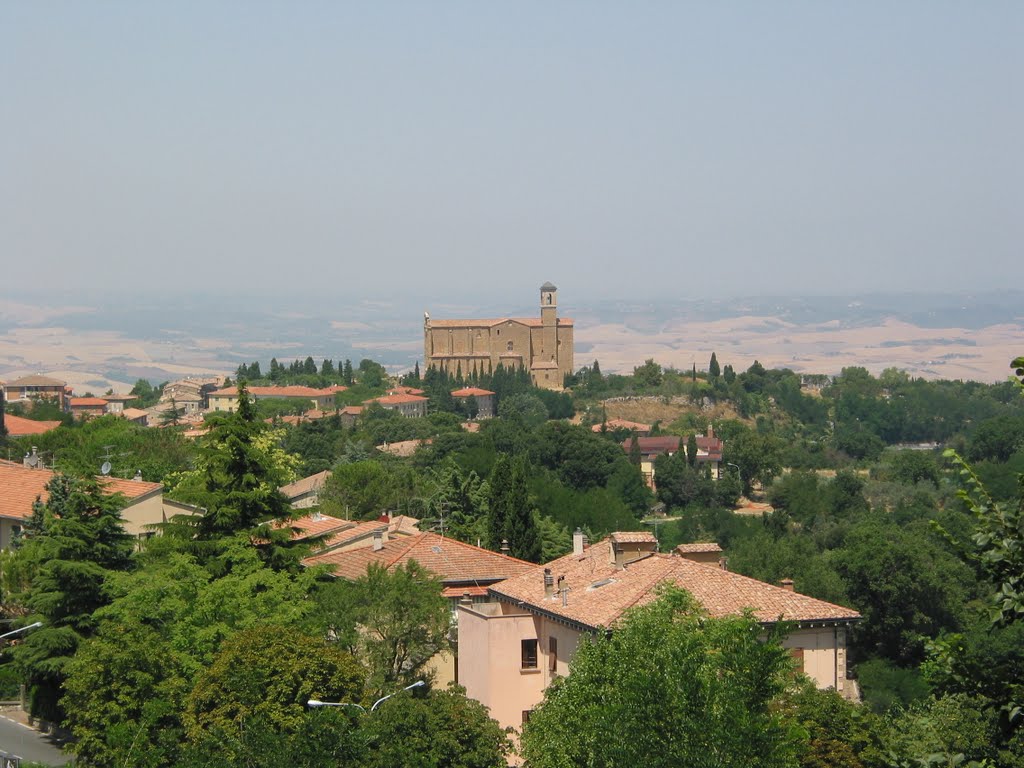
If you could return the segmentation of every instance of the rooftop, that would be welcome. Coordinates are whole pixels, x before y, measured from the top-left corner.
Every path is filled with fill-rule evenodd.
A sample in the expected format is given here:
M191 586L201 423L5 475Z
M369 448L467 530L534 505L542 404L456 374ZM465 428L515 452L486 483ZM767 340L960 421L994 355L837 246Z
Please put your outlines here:
M391 570L414 560L439 577L446 586L458 583L472 584L479 581L491 582L535 571L537 567L533 564L432 533L419 533L418 535L388 540L378 551L370 547L345 551L329 551L302 561L307 565L329 565L336 576L353 580L365 575L370 563L378 563Z
M470 328L485 327L489 328L506 323L516 323L532 327L542 327L542 321L539 317L521 318L506 317L494 319L466 319L444 320L430 320L431 327L446 328ZM556 320L559 326L573 326L573 319L561 317Z
M280 487L279 490L285 497L292 499L322 488L326 481L332 474L330 470L325 470L300 479L292 483Z
M673 583L689 591L711 616L718 617L737 614L749 608L758 620L766 623L784 620L804 622L851 621L860 618L856 611L724 570L718 567L667 554L650 554L619 568L612 561L612 536L585 550L582 555L567 555L546 565L556 579L564 575L565 596L558 593L546 598L542 569L538 566L529 572L492 586L489 592L507 601L524 604L528 609L539 610L586 628L611 627L632 607L645 604L656 598L658 586L663 583Z
M60 380L37 374L22 377L15 380L6 382L5 386L9 388L13 387L17 388L29 386L57 387L64 388L65 382Z
M41 434L61 426L61 421L40 421L22 417L11 414L5 414L4 422L10 436L16 437Z
M0 460L0 488L4 489L0 496L0 517L14 519L26 519L31 516L33 503L38 496L44 502L49 498L45 486L56 473L47 469L25 467L20 464ZM163 484L107 477L96 477L107 494L121 493L130 501L163 491Z
M451 393L453 397L459 398L464 397L478 397L493 396L495 393L491 391L476 387L465 387L460 389L456 390Z

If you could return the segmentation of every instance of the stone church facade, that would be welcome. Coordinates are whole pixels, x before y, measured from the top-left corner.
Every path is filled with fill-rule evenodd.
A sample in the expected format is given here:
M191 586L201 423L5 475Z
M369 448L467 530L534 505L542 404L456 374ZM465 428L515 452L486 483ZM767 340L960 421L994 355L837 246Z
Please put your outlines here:
M433 320L426 312L424 319L424 366L444 370L453 375L459 372L466 376L475 370L482 373L491 373L499 364L508 367L526 367L536 387L561 390L565 376L574 372L573 353L573 321L557 316L557 288L549 282L540 287L540 317L455 320Z

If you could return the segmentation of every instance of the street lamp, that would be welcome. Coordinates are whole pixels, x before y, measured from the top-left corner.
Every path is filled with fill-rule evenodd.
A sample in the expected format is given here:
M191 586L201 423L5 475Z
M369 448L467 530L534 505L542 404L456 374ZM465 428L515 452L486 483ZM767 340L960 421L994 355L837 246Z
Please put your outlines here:
M308 706L313 708L322 707L355 707L366 713L366 708L361 705L351 702L326 702L314 699L310 699L307 703ZM403 691L405 691L425 685L425 681L419 680L410 685L403 688L399 691L386 695L377 700L371 707L369 712L375 711L378 706L386 700Z
M8 632L0 635L0 640L1 640L26 631L43 626L43 622L38 621L31 624Z

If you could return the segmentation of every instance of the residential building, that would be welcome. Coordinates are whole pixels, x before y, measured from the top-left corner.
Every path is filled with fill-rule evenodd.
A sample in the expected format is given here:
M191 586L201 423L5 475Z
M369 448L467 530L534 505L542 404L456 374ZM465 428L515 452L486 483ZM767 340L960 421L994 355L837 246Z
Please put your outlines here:
M257 400L274 398L291 399L310 402L313 408L320 410L334 409L335 393L344 389L338 386L322 389L294 385L296 386L255 386L247 388L250 398ZM234 386L209 392L207 398L209 411L234 412L238 406L237 398L238 390Z
M80 419L93 418L107 414L108 403L106 399L94 397L72 397L68 399L68 409L75 418Z
M332 474L330 470L325 470L295 481L290 484L280 487L279 491L288 499L290 506L294 509L303 509L319 505L319 495L325 484Z
M495 393L491 391L477 387L465 387L451 392L453 398L464 402L471 398L475 399L477 411L475 419L485 419L492 418L496 415L495 402Z
M33 504L37 498L45 502L49 496L46 486L56 473L43 467L39 456L31 453L21 464L0 460L0 487L3 491L0 495L0 549L8 549L14 536L20 533L26 519L31 517ZM147 482L137 479L131 480L108 477L97 477L104 491L111 494L120 493L125 497L127 503L120 513L124 530L133 536L144 538L152 534L154 525L165 521L171 516L182 513L181 505L164 505L162 484Z
M392 394L364 401L364 407L375 403L385 409L395 411L406 417L424 417L427 413L428 398L410 394Z
M363 406L347 406L338 411L338 415L342 425L347 429L352 429L362 414Z
M435 533L420 533L402 538L390 538L378 523L369 546L363 545L358 548L334 550L315 555L303 561L306 566L327 566L335 577L355 580L364 575L370 565L376 563L391 571L414 560L441 580L443 594L450 602L455 617L455 609L463 600L471 603L488 601L487 586L536 569L534 564L467 544ZM432 660L430 665L439 686L458 679L458 654L443 652Z
M7 402L31 401L36 398L56 399L62 410L66 408L67 388L64 381L37 374L23 377L7 382L3 386Z
M107 402L106 413L118 415L122 415L128 403L138 398L132 395L116 395L112 394L102 396L102 399Z
M645 481L652 490L656 490L655 461L658 456L664 454L671 456L681 450L686 451L686 442L677 435L649 437L636 436L636 441L640 451L641 459L640 468ZM722 440L714 435L713 427L709 425L707 435L696 435L697 447L696 464L708 467L714 480L720 478L724 445ZM621 445L628 455L633 449L633 436L623 441Z
M458 609L459 681L471 696L488 707L492 716L504 727L520 728L529 712L541 702L545 688L557 677L566 675L581 639L613 630L630 608L655 600L660 584L672 583L690 592L710 617L723 617L749 610L766 627L781 621L791 622L793 628L783 642L805 674L820 688L833 688L845 696L854 696L855 687L846 678L846 645L848 628L860 618L858 612L794 592L791 582L779 587L729 572L718 565L697 560L710 554L706 548L694 553L658 554L656 537L646 532L621 532L585 548L582 532L576 532L573 553L488 587L488 603L461 602Z
M557 316L557 287L546 282L540 289L540 317L455 320L432 320L427 312L424 318L424 360L426 366L443 370L451 374L490 373L500 365L506 368L524 368L528 370L535 385L550 389L561 389L565 376L573 373L573 320Z

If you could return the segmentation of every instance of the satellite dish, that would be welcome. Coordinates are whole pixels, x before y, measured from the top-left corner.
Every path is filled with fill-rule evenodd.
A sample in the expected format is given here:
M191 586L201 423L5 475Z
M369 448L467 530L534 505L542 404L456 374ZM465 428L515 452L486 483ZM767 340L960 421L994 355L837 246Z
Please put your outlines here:
M33 454L29 455L26 455L25 462L28 466L33 468L37 466L39 460L37 454Z
M109 475L112 467L110 461L105 461L101 466L101 474L105 476Z

